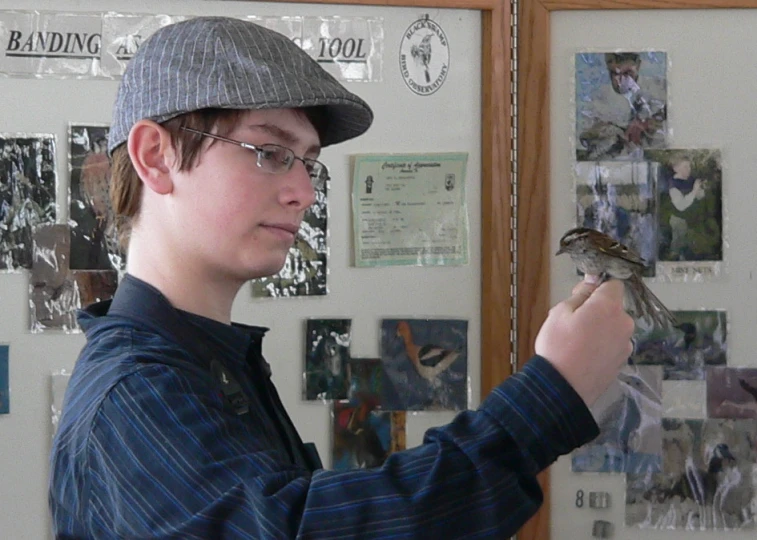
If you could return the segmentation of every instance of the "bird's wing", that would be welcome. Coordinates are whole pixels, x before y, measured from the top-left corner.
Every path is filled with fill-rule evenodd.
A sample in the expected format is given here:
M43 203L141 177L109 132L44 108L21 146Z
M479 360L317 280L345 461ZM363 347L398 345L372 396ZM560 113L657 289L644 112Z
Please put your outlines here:
M433 376L435 377L442 373L454 363L460 355L460 351L448 351L448 353L433 369Z
M645 266L646 262L641 256L632 249L608 236L598 243L598 250L614 257L622 258L627 261L641 266Z
M427 344L420 347L418 351L418 359L421 364L428 367L434 367L446 357L451 351L442 347L431 344Z

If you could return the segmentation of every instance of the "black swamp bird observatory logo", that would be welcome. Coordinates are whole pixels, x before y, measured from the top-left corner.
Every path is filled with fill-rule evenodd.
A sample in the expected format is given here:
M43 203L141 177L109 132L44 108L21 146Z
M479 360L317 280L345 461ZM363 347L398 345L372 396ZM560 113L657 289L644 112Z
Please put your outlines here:
M447 38L440 26L426 15L409 26L403 36L400 47L400 68L403 79L409 88L417 94L425 96L433 94L444 84L449 68L449 48Z

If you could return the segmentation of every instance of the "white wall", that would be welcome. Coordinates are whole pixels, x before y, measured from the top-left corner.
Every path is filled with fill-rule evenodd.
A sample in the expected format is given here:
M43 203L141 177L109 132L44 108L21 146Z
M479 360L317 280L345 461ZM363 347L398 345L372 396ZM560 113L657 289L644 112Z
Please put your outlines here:
M322 160L329 165L333 179L330 197L330 294L322 298L278 299L252 299L249 288L243 288L232 312L237 321L272 327L264 347L283 400L305 440L315 441L323 457L329 456L330 408L324 403L303 403L301 397L304 332L304 319L311 317L351 317L353 321L352 353L357 356L378 356L379 320L383 317L453 317L469 319L469 378L472 407L479 403L480 369L480 315L480 12L431 10L430 15L446 31L450 44L450 71L445 85L431 97L416 97L399 77L399 47L403 30L427 11L419 9L281 4L187 0L100 0L96 2L77 0L0 0L0 10L111 11L138 13L254 15L258 14L383 16L385 37L383 83L353 83L348 86L370 103L377 117L373 127L364 137L323 151ZM470 222L470 264L466 267L357 269L351 266L351 227L348 159L354 153L446 152L468 151L467 198ZM27 273L0 275L0 343L10 344L11 415L0 416L0 538L39 539L50 535L47 502L48 457L51 431L50 372L64 368L71 369L84 340L82 335L28 334ZM61 221L65 219L67 175L66 144L68 123L108 123L117 83L112 81L0 78L0 133L56 133ZM451 413L408 413L408 446L419 444L426 428L452 419Z

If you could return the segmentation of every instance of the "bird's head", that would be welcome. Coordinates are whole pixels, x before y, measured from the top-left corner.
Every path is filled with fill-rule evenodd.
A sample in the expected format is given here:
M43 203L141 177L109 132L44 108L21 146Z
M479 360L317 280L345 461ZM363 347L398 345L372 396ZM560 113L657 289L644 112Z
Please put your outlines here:
M724 463L735 464L736 459L730 450L727 444L723 443L719 443L713 447L711 455L708 461L708 470L711 472L721 472Z
M396 329L396 335L403 338L407 338L411 336L411 332L410 327L408 322L403 320L398 323Z
M713 452L713 455L722 459L730 461L735 461L736 459L731 452L727 444L723 443L719 443L721 444L716 445Z
M559 255L565 253L577 253L585 249L590 229L581 227L568 230L561 238L559 244L559 248L555 255Z

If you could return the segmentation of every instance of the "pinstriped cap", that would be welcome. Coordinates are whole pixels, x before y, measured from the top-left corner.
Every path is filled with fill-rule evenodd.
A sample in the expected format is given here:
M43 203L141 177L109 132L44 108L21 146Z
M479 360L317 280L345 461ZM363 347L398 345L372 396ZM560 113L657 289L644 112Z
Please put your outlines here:
M131 127L142 118L162 123L184 113L207 108L246 109L302 108L320 106L325 112L325 120L317 126L322 147L359 136L367 130L372 122L373 114L367 103L349 91L288 38L274 31L240 19L221 17L198 17L160 28L142 45L127 66L119 87L110 130L108 148L109 153L127 140Z

